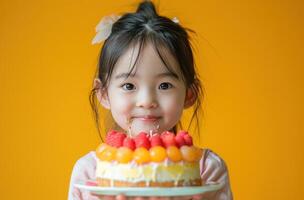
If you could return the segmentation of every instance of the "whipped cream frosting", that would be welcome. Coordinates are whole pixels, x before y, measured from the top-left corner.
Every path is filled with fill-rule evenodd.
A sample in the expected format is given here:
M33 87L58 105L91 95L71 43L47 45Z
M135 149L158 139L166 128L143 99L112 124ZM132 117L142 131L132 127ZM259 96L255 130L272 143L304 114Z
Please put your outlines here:
M133 161L126 164L122 164L115 161L111 162L97 160L96 177L101 178L112 180L132 182L133 183L145 181L147 184L151 181L156 182L160 182L173 181L177 184L181 179L186 183L191 180L200 179L199 163L190 163L182 161L180 162L172 162L167 159L163 162L159 163L151 162L147 164L143 164L139 165Z

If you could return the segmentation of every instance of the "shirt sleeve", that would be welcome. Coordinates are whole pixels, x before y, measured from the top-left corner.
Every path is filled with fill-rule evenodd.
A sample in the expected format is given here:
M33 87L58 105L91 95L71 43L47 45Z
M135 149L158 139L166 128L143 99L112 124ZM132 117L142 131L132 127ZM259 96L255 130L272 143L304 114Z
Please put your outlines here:
M206 184L211 184L216 182L218 183L222 183L223 187L219 190L213 192L209 192L204 194L203 199L214 200L233 200L233 197L230 185L228 170L226 165L223 159L209 149L204 149L203 157L202 158L200 162L200 166L201 170L200 171L202 179L205 185Z
M74 183L85 182L89 180L95 179L96 159L95 153L92 151L87 154L79 159L75 164L72 171L69 188L68 196L68 200L80 200L87 199L85 196L90 194L86 194L75 187L74 188Z

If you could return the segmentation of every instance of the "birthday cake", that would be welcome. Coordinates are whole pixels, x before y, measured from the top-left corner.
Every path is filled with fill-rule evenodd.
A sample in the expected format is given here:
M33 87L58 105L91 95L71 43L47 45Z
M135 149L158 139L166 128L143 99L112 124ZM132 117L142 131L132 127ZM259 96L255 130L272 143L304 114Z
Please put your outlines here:
M177 134L167 131L160 134L148 134L144 132L139 133L136 137L132 137L128 136L124 133L115 131L109 131L106 137L105 143L100 144L96 150L97 163L96 170L96 178L98 186L117 187L167 187L190 186L197 186L202 185L200 174L200 170L199 161L202 155L202 150L192 145L192 137L185 131L179 131Z

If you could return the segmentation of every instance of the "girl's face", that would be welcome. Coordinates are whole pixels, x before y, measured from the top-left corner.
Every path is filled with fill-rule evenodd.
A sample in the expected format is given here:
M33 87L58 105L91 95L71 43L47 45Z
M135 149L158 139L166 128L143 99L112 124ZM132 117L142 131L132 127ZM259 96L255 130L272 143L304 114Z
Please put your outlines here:
M184 107L186 95L186 88L178 65L172 55L166 53L166 58L174 73L169 72L152 45L148 43L142 51L139 57L136 65L130 76L127 77L135 61L138 54L138 46L130 48L121 56L115 66L108 85L107 94L103 95L101 102L104 107L110 110L115 121L120 127L126 131L130 129L133 135L137 135L141 131L150 132L150 130L160 132L172 129L178 122L182 114Z

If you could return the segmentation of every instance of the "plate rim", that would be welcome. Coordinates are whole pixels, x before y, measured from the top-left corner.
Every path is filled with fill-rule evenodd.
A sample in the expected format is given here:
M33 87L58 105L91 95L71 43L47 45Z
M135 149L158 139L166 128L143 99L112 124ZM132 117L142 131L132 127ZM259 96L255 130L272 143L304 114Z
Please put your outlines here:
M74 187L76 187L82 190L86 190L92 193L101 195L102 193L108 191L113 193L111 194L104 194L107 195L112 195L123 194L126 196L135 196L137 191L138 192L144 192L142 191L149 192L157 191L160 193L159 194L155 196L182 196L193 195L202 194L207 192L216 191L220 189L224 186L224 182L211 182L207 184L201 186L197 186L175 187L106 187L96 186L86 185L85 182L77 182L79 183L74 183ZM174 190L180 191L181 187L185 193L186 194L183 194L175 195L171 193L168 195L165 193L161 193L161 191L170 190L170 192L174 192ZM140 194L140 196L152 196L151 194L143 193L145 194ZM188 191L188 193L185 191L188 190L192 191L192 193Z

